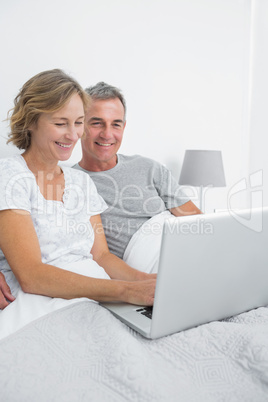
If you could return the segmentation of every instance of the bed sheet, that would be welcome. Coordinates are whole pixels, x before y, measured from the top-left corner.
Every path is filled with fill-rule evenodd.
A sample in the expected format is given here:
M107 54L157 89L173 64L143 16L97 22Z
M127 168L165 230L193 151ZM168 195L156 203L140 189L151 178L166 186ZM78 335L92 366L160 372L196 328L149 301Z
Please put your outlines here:
M154 216L143 224L132 237L125 250L123 258L124 261L131 266L141 271L148 273L157 273L159 260L163 228L164 222L168 219L177 219L169 211L165 211Z
M0 400L5 402L58 401L70 402L95 401L149 401L183 401L213 401L266 402L268 393L268 308L260 308L220 322L214 322L156 340L147 340L118 320L108 311L99 305L88 301L81 301L45 315L0 341Z

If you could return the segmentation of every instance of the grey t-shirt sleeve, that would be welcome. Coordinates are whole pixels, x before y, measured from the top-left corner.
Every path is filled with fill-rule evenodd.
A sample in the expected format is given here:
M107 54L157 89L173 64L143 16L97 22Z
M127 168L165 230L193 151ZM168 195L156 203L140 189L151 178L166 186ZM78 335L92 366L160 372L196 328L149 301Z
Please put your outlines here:
M188 196L184 193L181 187L176 180L169 169L168 170L165 166L155 162L154 172L154 181L155 187L159 195L165 204L166 208L169 209L180 206L184 204L190 200Z
M83 169L77 164L72 167L86 172L90 175L95 184L100 195L103 197L109 208L101 214L104 229L110 251L122 259L126 247L134 233L151 217L168 209L180 206L190 200L185 195L174 177L168 169L156 161L139 155L128 156L119 154L117 166L109 170L100 172L90 172Z

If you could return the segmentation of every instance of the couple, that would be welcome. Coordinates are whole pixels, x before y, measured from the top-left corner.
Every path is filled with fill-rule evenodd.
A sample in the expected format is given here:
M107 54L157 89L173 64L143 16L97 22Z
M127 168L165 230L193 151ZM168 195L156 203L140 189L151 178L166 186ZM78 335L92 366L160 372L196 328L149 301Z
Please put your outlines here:
M119 300L136 304L153 305L156 275L144 273L127 265L122 259L125 250L132 236L144 222L162 211L169 210L173 215L178 216L200 213L199 209L190 201L179 197L179 187L168 170L156 162L140 156L126 156L118 154L126 123L126 105L123 96L117 88L101 83L84 91L76 81L60 70L56 69L38 74L25 83L15 100L15 105L10 120L11 133L9 141L25 152L14 157L0 160L0 308L5 308L20 286L25 292L67 299L85 297L99 301ZM57 162L68 160L79 137L82 144L82 159L74 168L60 167ZM74 230L83 224L87 231ZM4 274L11 288L5 283Z

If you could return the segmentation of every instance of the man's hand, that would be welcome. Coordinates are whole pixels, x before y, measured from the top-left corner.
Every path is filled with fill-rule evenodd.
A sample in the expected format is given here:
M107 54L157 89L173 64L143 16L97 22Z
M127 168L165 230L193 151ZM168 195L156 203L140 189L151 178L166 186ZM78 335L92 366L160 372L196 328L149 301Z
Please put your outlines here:
M6 282L4 275L1 272L0 275L0 309L3 309L9 305L9 302L11 302L15 300L14 296L12 295L9 287Z

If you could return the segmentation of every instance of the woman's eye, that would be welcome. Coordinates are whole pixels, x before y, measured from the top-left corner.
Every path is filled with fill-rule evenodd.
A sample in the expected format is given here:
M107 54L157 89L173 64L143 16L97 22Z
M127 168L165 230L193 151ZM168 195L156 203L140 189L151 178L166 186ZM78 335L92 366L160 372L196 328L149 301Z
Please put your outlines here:
M62 125L63 127L65 123L55 123L55 125L61 127Z
M81 122L76 122L77 125L81 125L85 123L83 122L79 121Z

